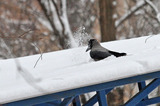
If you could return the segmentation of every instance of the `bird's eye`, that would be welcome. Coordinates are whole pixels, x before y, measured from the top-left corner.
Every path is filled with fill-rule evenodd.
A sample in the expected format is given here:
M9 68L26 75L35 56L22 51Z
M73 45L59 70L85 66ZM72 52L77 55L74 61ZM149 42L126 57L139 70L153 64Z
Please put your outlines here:
M90 42L96 41L95 40L95 39L91 39Z

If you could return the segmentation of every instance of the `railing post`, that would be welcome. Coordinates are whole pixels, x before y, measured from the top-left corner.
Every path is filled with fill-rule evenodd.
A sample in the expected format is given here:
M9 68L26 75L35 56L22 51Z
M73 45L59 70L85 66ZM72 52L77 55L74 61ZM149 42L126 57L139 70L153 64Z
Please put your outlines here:
M73 102L73 106L81 106L81 105L80 101L79 96L76 96L73 101L72 104Z
M103 91L97 91L97 95L99 106L107 106L107 102L105 90L101 90Z
M137 94L126 103L125 102L124 106L135 106L136 105L144 98L152 91L157 87L160 85L160 79L157 78L154 80L143 89Z
M142 82L138 82L138 87L140 92L144 87L145 89L146 85L145 81L140 81ZM148 98L148 96L143 99L144 100L148 99Z

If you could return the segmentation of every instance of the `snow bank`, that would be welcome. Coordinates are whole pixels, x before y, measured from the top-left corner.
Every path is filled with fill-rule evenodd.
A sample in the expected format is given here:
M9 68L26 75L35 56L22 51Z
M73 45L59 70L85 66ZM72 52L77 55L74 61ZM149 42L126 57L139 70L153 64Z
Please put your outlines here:
M0 104L33 97L56 92L63 91L76 88L110 81L124 78L143 74L158 71L160 70L160 66L159 62L160 58L160 35L155 35L147 40L147 43L144 43L147 37L143 37L126 40L115 41L101 44L106 48L120 52L126 52L128 55L124 57L116 58L112 56L103 60L96 62L90 59L89 53L86 53L85 51L87 47L83 47L60 51L48 53L43 54L43 60L39 62L35 69L33 68L36 61L39 57L39 55L30 56L14 59L0 60Z

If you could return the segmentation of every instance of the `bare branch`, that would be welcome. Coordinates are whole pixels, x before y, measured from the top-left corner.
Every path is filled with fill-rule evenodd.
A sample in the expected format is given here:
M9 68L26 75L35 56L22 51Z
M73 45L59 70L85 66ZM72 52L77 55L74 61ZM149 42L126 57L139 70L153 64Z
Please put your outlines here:
M155 18L160 25L160 14L158 8L153 4L154 3L149 0L145 0L145 1L154 11L156 15L156 18Z
M147 43L148 39L152 37L154 35L149 36L149 37L145 39L145 43Z
M154 10L157 15L159 12L158 8L153 4L154 3L149 0L145 0L146 3Z
M23 38L25 34L29 33L29 32L33 30L31 29L27 31L17 37L4 37L0 36L0 38L15 39L24 39L30 42L30 40ZM40 56L37 60L34 66L34 68L35 68L37 64L40 59L42 60L42 57L43 53L41 49L34 43L31 42L30 44L35 47L36 50L37 48L40 54ZM3 45L4 43L7 50L9 53L10 54L12 54L10 50L6 44L3 39L0 40L3 42ZM13 57L15 56L11 55L12 58L15 58Z
M38 63L41 58L42 60L42 53L41 55L37 60L34 66L34 69Z
M42 9L42 10L44 13L51 26L54 31L55 35L59 35L59 32L56 28L56 27L53 22L50 18L50 15L49 15L47 10L45 6L41 1L42 0L38 0L39 3ZM45 0L45 2L46 2L46 1Z
M19 36L17 37L21 38L19 37L24 37L24 35L34 30L32 29L29 30L25 32Z
M54 0L52 0L52 2L56 10L57 15L60 22L62 26L62 32L64 36L65 34L65 32L64 23L63 23L59 13L58 8Z
M120 25L126 20L130 17L137 11L143 7L147 4L145 1L141 1L139 2L133 7L124 15L119 19L115 22L115 26L118 27Z
M149 0L145 0L145 1L154 11L156 15L157 16L153 18L160 24L160 14L158 8L153 4L154 3ZM150 36L147 38L146 37L145 43L146 43L148 39L152 37L154 35Z
M35 68L41 58L42 61L42 57L43 53L41 49L34 43L31 44L38 49L40 53L40 56L37 60L34 66L34 68Z
M27 83L36 89L42 92L48 92L46 91L42 88L37 85L36 82L42 81L40 80L42 79L33 78L35 77L31 74L21 66L17 58L15 58L13 57L15 57L12 52L10 48L7 46L6 42L2 39L1 39L6 47L7 50L11 57L13 58L15 59L14 60L16 64L17 70L19 73L24 79Z

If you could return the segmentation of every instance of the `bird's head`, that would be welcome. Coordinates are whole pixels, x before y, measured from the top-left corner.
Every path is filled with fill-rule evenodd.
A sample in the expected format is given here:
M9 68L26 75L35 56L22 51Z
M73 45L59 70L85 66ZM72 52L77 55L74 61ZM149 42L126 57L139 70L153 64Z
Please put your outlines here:
M99 42L95 39L90 39L88 42L88 47L86 51L86 52L92 49L92 47L99 44Z

